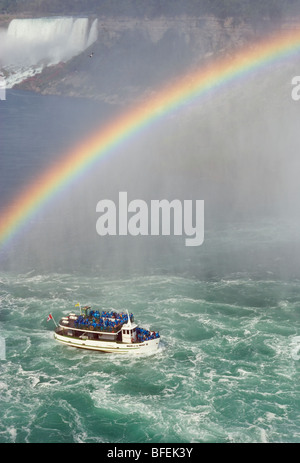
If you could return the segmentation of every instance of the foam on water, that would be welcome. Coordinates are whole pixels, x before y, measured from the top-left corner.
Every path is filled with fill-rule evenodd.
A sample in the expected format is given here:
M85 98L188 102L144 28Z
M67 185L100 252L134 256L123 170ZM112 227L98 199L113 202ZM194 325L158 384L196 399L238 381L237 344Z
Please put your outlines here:
M17 275L1 274L1 295L0 324L1 334L6 340L6 360L0 362L1 378L0 385L1 399L0 442L266 442L299 440L299 410L297 406L300 340L295 322L296 301L291 301L285 284L283 305L281 297L277 302L270 295L279 293L280 282L262 281L250 284L248 279L233 283L199 281L175 277L136 277L114 280L66 274L36 275ZM120 309L127 307L141 324L160 331L163 345L156 354L149 357L114 356L67 348L55 342L52 331L54 327L45 321L50 311L57 320L63 314L74 311L74 304L79 300L98 307ZM272 305L259 307L258 301L253 298L251 307L249 296L249 284L261 300L272 298ZM291 282L291 292L295 299L295 284ZM247 307L241 303L248 299ZM222 304L222 296L227 302Z

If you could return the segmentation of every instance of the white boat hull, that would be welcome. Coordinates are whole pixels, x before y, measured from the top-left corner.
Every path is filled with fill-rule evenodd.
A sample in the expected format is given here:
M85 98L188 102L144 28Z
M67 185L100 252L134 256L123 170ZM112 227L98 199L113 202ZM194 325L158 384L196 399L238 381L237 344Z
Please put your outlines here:
M148 353L155 352L158 348L160 339L158 338L153 339L140 343L128 343L112 341L97 340L81 339L69 336L62 335L54 332L54 338L58 341L68 346L91 350L99 351L109 353L116 353L120 354L125 353Z

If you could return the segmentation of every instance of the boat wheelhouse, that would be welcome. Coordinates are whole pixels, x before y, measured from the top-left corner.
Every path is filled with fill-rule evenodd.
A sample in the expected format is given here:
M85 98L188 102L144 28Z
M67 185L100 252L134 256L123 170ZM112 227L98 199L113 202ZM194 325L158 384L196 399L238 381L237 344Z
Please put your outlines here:
M102 311L102 312L92 310L90 306L86 306L81 309L81 314L70 313L68 316L62 317L55 329L54 338L58 341L66 345L80 348L105 352L125 353L130 352L136 353L145 352L153 352L157 350L160 342L160 337L158 332L146 330L138 326L134 321L133 314L124 313Z

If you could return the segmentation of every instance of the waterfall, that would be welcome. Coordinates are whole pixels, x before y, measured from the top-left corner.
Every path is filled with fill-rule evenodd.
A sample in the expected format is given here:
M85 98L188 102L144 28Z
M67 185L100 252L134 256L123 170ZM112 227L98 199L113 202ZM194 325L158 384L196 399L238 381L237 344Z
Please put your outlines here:
M87 42L87 47L88 47L94 43L97 40L98 36L98 19L95 19L92 24L90 29L89 36Z
M10 23L7 30L0 33L0 68L5 69L7 74L7 69L13 70L14 78L14 83L23 79L24 75L28 76L41 71L43 67L63 61L65 62L83 51L97 40L98 30L98 21L96 18L91 24L88 18L58 17L51 18L13 19Z

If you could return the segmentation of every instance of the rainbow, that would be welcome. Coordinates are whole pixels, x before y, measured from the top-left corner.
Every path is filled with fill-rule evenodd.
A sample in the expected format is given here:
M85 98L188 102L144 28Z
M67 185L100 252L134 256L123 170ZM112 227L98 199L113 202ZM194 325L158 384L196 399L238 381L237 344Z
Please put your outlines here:
M204 97L210 91L214 92L221 88L242 78L246 78L253 71L263 69L269 65L292 57L300 51L300 29L295 29L291 31L277 33L263 40L239 50L233 55L219 58L214 62L210 63L175 80L156 92L155 96L148 102L137 105L108 124L100 130L85 139L73 149L64 154L56 164L42 173L34 182L27 186L9 203L0 215L0 250L13 239L30 221L35 214L53 198L60 193L80 176L86 174L91 167L109 154L126 140L153 122L192 101L196 98Z

